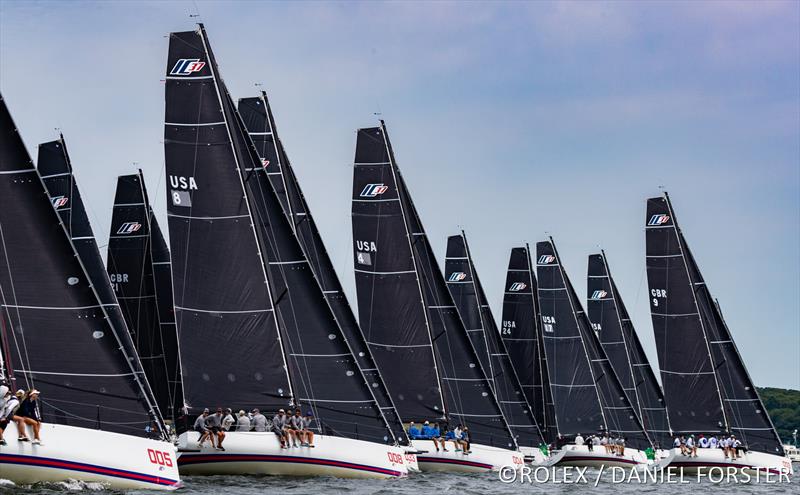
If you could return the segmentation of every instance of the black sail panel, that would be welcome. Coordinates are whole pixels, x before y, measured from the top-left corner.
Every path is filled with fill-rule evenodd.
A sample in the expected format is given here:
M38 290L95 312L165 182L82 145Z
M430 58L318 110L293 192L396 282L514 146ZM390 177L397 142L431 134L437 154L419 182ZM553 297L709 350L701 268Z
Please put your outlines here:
M684 428L693 427L701 433L724 431L737 435L749 449L784 455L782 444L743 362L718 305L713 298L681 231L667 193L663 197L647 200L647 245L648 277L650 285L651 312L658 341L660 331L665 342L675 344L674 339L682 332L688 334L683 345L690 349L697 347L706 349L705 362L712 370L712 375L703 374L692 385L697 387L691 391L693 397L702 386L717 403L709 398L705 404L709 412L703 423L695 422L687 423L683 417L678 419ZM676 412L684 412L687 408L694 412L686 394L682 395L668 395L665 382L665 393L673 428L680 429L675 424ZM690 300L697 317L688 321L695 325L687 330L684 321L673 316L677 311L674 306L676 301ZM659 284L664 282L664 272L673 273L665 259L675 264L675 271L683 270L683 277L673 286L673 280L667 279L666 293L658 293ZM673 346L664 349L670 363L674 360ZM682 359L677 359L677 365L685 364ZM659 317L662 311L670 316ZM653 272L655 284L649 278ZM707 427L705 432L696 426ZM659 360L663 350L659 346ZM656 328L657 316L661 320ZM664 371L662 366L662 381L664 381Z
M538 298L538 287L528 247L513 248L510 255L503 301L503 307L501 335L521 384L534 413L534 417L548 443L555 441L558 433L543 340Z
M679 434L699 433L714 434L725 432L725 424L720 395L703 324L695 297L695 293L672 212L666 198L658 197L647 200L646 233L646 257L649 298L662 384L672 429Z
M459 312L469 333L472 324L476 324L478 329L484 336L485 350L478 347L475 339L469 335L479 356L486 352L484 370L489 370L490 381L502 411L519 445L536 446L543 442L543 436L515 371L505 344L502 340L473 262L464 232L458 236L448 237L445 271L448 287ZM470 320L477 313L477 320ZM468 284L460 283L464 280L469 280Z
M590 255L588 264L587 301L588 316L604 350L626 393L631 404L637 411L644 427L652 439L658 446L667 448L671 446L671 434L663 394L652 369L608 267L604 251L599 254Z
M95 260L90 259L90 250L79 253L71 238L79 229L70 231L55 209L44 183L35 169L9 113L4 99L0 99L0 196L3 200L0 216L0 288L5 365L13 372L12 380L17 388L40 388L44 421L142 436L146 427L155 424L163 432L163 422L155 405L138 358L132 352L133 346L116 302L106 303L101 298L102 280L89 272L90 265L84 266L83 261L102 263L94 246ZM92 235L88 223L80 225L80 232Z
M254 407L274 409L288 405L292 398L281 342L260 250L241 176L227 117L223 111L221 94L203 36L199 31L171 33L166 71L165 146L166 186L175 312L179 341L185 399L190 413L196 414L205 407L223 404L247 409Z
M396 183L383 133L379 127L358 130L355 157L352 209L355 275L360 326L401 418L405 421L419 421L443 417L444 409L432 344L426 325L426 312L423 304Z
M402 443L407 445L408 439L383 379L347 299L296 177L277 133L277 128L266 93L262 93L261 97L240 99L238 109L257 151L273 189L280 201L288 220L292 223L297 238L320 286L325 298L366 382L370 384L371 390L395 436Z
M141 173L118 177L108 247L107 270L144 368L162 413L174 422L180 414L183 402L178 353L177 332L175 328L169 254L149 203L143 178ZM134 238L117 234L130 229L129 225L139 225ZM153 255L156 251L160 252L158 261ZM157 269L160 280L156 281Z

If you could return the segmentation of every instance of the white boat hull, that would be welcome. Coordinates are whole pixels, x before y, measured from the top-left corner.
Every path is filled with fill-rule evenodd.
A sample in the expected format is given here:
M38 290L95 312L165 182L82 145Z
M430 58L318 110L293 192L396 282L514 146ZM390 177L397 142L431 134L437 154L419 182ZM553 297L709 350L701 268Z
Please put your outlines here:
M405 453L402 448L375 443L338 437L315 435L314 440L315 448L303 447L281 449L276 435L271 432L227 432L223 445L225 451L216 451L206 443L202 449L197 448L198 432L186 432L180 436L178 464L182 475L271 475L294 476L331 476L345 478L390 478L406 476L408 471L405 461Z
M30 442L19 442L16 425L11 422L3 433L8 445L0 447L0 479L7 479L18 485L24 485L75 480L87 483L99 483L111 489L149 489L172 490L181 486L175 447L171 443L98 430L44 423L41 427L40 435L43 445L34 445ZM26 435L32 439L30 428Z
M643 467L653 462L648 460L644 452L633 448L626 448L623 457L618 455L606 452L605 447L601 446L595 446L591 452L586 445L566 445L561 450L552 452L549 462L544 463L547 465L570 466L591 467L598 468L602 466L611 467L628 467L641 466Z
M477 444L471 444L471 453L455 452L452 442L447 442L448 452L438 451L431 440L413 440L413 445L426 453L417 454L417 460L421 471L428 472L484 472L500 470L504 466L512 466L521 467L524 463L524 455L520 452Z
M684 473L695 474L702 470L706 475L711 467L719 467L723 468L732 467L745 470L753 474L758 470L762 472L767 471L773 474L786 473L792 475L793 471L791 460L786 457L760 452L751 451L746 453L741 453L736 461L725 457L723 450L718 448L714 449L697 449L697 457L691 457L680 454L680 449L672 449L673 457L668 466L674 468L682 468Z

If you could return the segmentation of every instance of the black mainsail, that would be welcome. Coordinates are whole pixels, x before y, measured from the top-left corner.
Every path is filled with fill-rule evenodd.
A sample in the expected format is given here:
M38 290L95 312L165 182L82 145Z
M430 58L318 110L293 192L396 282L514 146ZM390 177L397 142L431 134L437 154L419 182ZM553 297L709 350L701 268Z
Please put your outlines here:
M171 267L169 251L150 204L142 173L118 176L107 255L107 270L146 374L162 413L174 423L181 414L183 397L176 326L174 316Z
M529 246L513 248L510 255L503 301L503 306L501 336L505 344L515 370L534 414L535 419L548 443L555 442L558 433L555 418L555 413L543 340L541 318L539 309L537 281L531 261Z
M543 443L543 437L513 366L507 349L496 326L495 320L473 262L464 231L459 235L448 237L445 265L445 276L449 290L470 338L488 375L504 415L512 431L517 437L518 445L537 446Z
M242 369L242 361L217 359L217 366L239 366L228 370L225 389L247 390L250 396L229 400L227 404L241 404L257 400L262 407L270 397L313 408L321 433L380 442L396 442L395 435L388 425L340 331L272 186L264 173L262 163L218 71L203 25L197 31L172 34L167 72L167 166L170 177L170 220L181 218L186 226L172 247L176 308L180 313L230 314L244 315L248 331L236 336L237 341L208 346L215 351L247 352L251 367ZM196 289L180 278L195 269L223 286L215 289L233 291L253 300L223 311L186 305L185 293ZM225 234L225 223L237 236L236 256L232 256L235 267L204 266L202 259L186 260L179 251L212 249L217 258L232 254L231 238L219 239L215 234ZM192 231L195 222L223 223L219 231L209 228L209 237ZM183 368L190 367L184 349L185 329L179 321ZM223 243L205 248L196 244L210 241ZM193 407L189 385L185 383L187 399ZM214 393L206 380L203 393ZM261 333L265 329L276 337L275 341ZM225 297L217 296L213 301L218 307ZM231 326L225 326L222 335L231 335ZM272 366L270 377L260 370Z
M588 259L587 302L587 313L602 346L632 406L636 409L643 424L651 439L660 447L669 448L672 442L666 407L662 391L639 339L629 315L610 272L605 252L601 250L600 254L590 255Z
M284 353L258 239L240 171L240 151L234 144L227 115L222 111L223 98L208 56L204 34L199 31L171 33L166 71L165 147L166 187L175 312L181 359L183 388L188 413L195 416L206 407L224 405L248 409L255 407L277 409L291 403L292 395Z
M752 450L784 455L782 444L746 368L718 307L710 293L677 222L669 197L665 192L664 197L648 198L646 213L646 255L650 305L663 387L671 428L679 434L698 433L708 434L733 433Z
M46 186L25 148L4 101L0 96L0 196L3 200L0 216L0 287L5 366L15 387L41 389L44 421L135 435L145 435L149 425L165 435L164 425L107 278L74 182L61 141L60 172L55 172L47 158L42 160L44 175L63 174L64 184ZM56 210L70 204L71 222L65 222Z
M652 445L641 424L597 338L563 267L552 238L548 240L537 243L537 267L538 291L545 347L558 428L560 435L570 436L583 432L609 431L626 437L629 446L642 450Z
M408 439L385 384L348 301L295 174L278 134L276 125L266 93L262 92L259 97L239 99L238 110L261 160L264 169L257 169L257 173L267 175L300 244L324 296L353 355L366 381L371 385L371 389L396 437L402 444L408 444Z
M517 447L476 352L460 319L408 191L398 170L383 122L380 127L360 129L357 134L352 205L355 266L360 325L379 366L401 417L408 422L434 418L470 426L474 443L510 448Z

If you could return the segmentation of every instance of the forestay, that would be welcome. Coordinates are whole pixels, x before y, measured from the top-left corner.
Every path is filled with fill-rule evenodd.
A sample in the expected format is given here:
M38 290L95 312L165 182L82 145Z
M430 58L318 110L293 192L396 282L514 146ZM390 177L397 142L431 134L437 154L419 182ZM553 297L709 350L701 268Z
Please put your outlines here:
M648 199L646 213L646 251L650 306L664 391L671 427L680 434L701 433L706 434L733 433L752 450L783 455L783 447L734 343L718 306L713 299L678 225L667 193L662 197Z
M15 387L41 389L42 412L46 422L145 436L149 427L154 427L151 434L160 436L164 433L163 423L112 292L79 197L62 140L45 148L56 156L42 157L42 175L63 179L48 190L28 154L6 106L5 100L0 97L0 194L4 201L0 212L0 289L5 366ZM66 223L56 210L71 207Z
M484 291L479 279L464 232L459 235L448 237L445 266L445 275L448 287L470 338L479 356L484 370L488 370L490 381L504 415L520 446L539 446L543 441L543 437L510 359L509 354L498 330ZM521 289L521 286L514 286L512 290Z
M177 418L182 415L183 399L176 325L174 318L170 254L150 204L142 173L118 176L107 255L107 271L150 384L160 408L165 417L176 423Z

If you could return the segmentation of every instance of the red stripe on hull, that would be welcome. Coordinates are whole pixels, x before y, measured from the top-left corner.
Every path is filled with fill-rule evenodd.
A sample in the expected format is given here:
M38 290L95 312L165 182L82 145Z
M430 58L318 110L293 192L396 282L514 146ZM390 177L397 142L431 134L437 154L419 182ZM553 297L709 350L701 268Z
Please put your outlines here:
M211 454L191 455L181 454L178 459L178 466L185 465L221 462L282 462L304 464L322 465L342 468L372 472L398 477L402 476L402 472L378 467L333 460L290 456L285 456L246 454Z
M453 459L433 457L422 457L418 455L417 458L418 463L424 462L437 463L450 464L461 465L478 468L490 470L493 468L493 465L472 461Z

